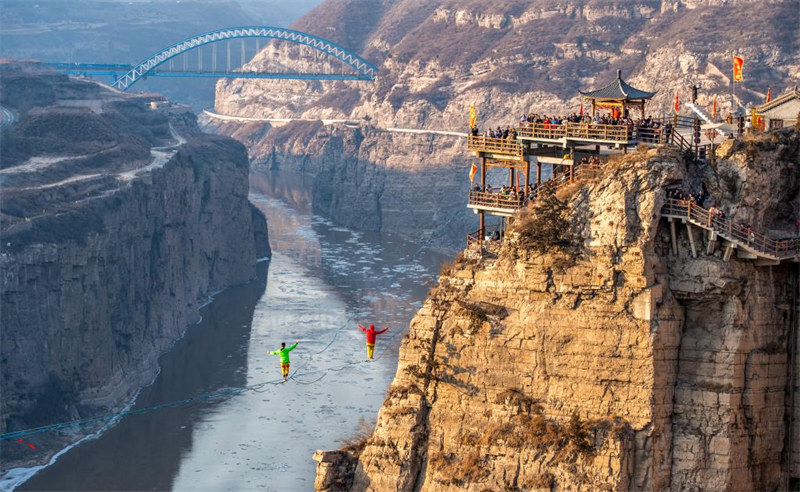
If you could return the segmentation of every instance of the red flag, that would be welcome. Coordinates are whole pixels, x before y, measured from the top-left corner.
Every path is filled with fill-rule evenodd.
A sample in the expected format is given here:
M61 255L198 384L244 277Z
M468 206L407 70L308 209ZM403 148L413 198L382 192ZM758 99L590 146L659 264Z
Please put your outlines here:
M765 104L770 102L771 98L771 88L768 88L768 91L766 97Z
M738 56L733 55L733 82L743 82L743 58Z
M474 178L478 168L474 162L472 164L471 170L469 175L471 183L472 182L474 182Z
M674 106L674 110L675 114L678 114L680 110L679 94L676 90Z
M581 101L580 110L579 114L581 118L583 117L584 113L584 108L583 101Z

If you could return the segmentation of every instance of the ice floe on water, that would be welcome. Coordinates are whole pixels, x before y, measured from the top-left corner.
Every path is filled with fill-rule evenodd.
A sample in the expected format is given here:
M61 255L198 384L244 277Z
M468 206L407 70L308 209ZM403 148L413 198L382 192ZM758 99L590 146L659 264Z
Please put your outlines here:
M146 444L133 446L127 433L108 433L99 439L117 439L105 446L115 450L115 466L141 474L135 467L153 453L152 444L157 442L166 477L136 486L151 489L165 486L174 490L312 490L315 464L310 458L315 450L336 448L359 427L359 420L374 421L396 368L398 348L409 323L436 277L442 257L398 238L354 231L303 210L296 209L267 190L255 190L249 197L268 217L271 254L265 292L250 305L249 332L237 321L235 341L231 348L214 347L205 350L230 350L216 358L219 364L240 364L227 370L238 382L219 382L213 376L223 368L207 365L202 349L177 366L183 371L208 372L216 387L265 383L256 390L246 391L226 401L139 415L134 436ZM301 341L291 355L291 380L281 385L277 356L268 355L284 341L290 344ZM366 363L365 338L356 325L372 324L390 329L379 337L374 360ZM203 322L213 323L214 333L228 333L232 329L214 315L215 300ZM176 379L162 381L162 388L180 388L186 375L175 371L159 377ZM109 489L130 487L128 483L101 483L86 484ZM49 483L56 484L71 470L56 471ZM164 400L186 396L166 392L158 396ZM74 449L91 460L91 450ZM92 463L81 464L89 471ZM146 435L162 429L158 435Z

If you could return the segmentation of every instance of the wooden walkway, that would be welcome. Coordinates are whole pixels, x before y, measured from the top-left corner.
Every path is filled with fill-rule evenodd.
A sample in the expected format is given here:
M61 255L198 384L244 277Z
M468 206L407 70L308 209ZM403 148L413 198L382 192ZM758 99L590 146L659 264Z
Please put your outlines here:
M707 254L712 254L720 240L723 244L723 258L728 261L735 249L739 258L755 260L757 265L776 265L783 261L800 261L800 239L787 239L777 240L770 238L764 234L737 224L689 201L669 199L662 209L662 217L667 218L670 223L673 253L677 255L677 240L675 228L676 220L686 224L693 256L697 257L697 245L691 225L707 231L709 235Z
M517 139L505 138L495 138L480 136L468 135L467 146L468 150L479 153L482 153L491 158L522 161L524 158L524 149L522 144Z
M634 125L619 125L565 122L560 124L521 122L516 130L518 138L494 138L477 135L468 135L467 149L494 159L504 159L523 160L526 156L526 148L522 143L537 143L561 146L565 148L570 146L597 145L611 146L619 148L625 148L644 143L650 145L672 145L683 150L692 150L693 146L681 132L691 128L691 119L680 117L673 127L673 120L667 120L657 128L650 128Z
M698 244L691 226L695 226L708 232L707 254L713 254L719 244L723 249L723 259L728 261L735 250L738 258L754 260L757 266L776 265L784 261L800 261L800 238L792 239L773 239L764 234L737 224L689 201L669 199L661 211L661 216L670 222L673 253L677 255L677 237L675 223L686 223L693 256L697 258ZM474 210L486 210L502 216L510 217L536 199L541 190L548 187L557 190L568 186L579 180L592 180L602 175L606 164L596 165L578 163L573 168L571 173L565 173L544 181L528 197L470 190L468 207ZM467 247L480 243L478 230L467 235Z

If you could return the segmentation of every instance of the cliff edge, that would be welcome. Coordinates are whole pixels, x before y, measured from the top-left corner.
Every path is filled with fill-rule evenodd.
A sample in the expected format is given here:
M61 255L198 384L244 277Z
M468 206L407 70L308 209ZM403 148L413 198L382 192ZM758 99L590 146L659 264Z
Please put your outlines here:
M612 159L600 178L560 190L550 203L521 213L493 255L470 261L462 255L446 270L413 321L401 347L398 369L371 436L345 450L318 452L317 490L763 490L798 485L799 465L797 381L798 263L789 261L766 267L736 256L726 259L720 244L709 245L709 237L694 227L697 256L692 255L688 227L677 223L674 253L669 224L660 214L670 189L709 190L710 198L733 217L784 238L795 237L800 199L800 139L793 129L758 139L727 143L718 150L714 165L687 163L672 149L657 149ZM561 233L543 234L548 225L563 219L568 225Z

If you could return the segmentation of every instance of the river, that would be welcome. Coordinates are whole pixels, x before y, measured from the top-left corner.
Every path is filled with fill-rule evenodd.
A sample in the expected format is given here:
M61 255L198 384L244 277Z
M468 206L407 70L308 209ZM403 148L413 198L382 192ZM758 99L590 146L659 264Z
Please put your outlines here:
M21 485L18 490L236 490L313 491L315 464L311 458L315 450L336 448L359 428L360 420L372 425L396 369L398 347L409 322L435 280L443 255L391 235L351 231L312 213L310 177L275 173L251 175L251 199L268 217L272 260L260 263L258 280L225 290L201 310L202 322L188 328L186 336L159 360L161 371L152 385L141 391L133 409L174 401L216 390L266 384L221 401L207 401L125 417L95 440L84 441ZM300 340L292 354L292 380L281 384L277 357L268 355L283 341L290 343ZM378 338L374 361L366 362L365 341L356 324L370 324L390 329Z

